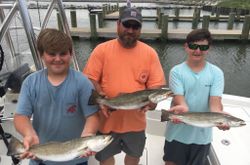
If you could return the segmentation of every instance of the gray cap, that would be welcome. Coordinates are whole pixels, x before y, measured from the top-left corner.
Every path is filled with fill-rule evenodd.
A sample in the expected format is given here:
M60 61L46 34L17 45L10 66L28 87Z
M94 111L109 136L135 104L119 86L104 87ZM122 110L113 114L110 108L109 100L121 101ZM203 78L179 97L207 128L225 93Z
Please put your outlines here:
M131 20L137 21L140 25L142 22L142 16L139 10L135 8L125 8L121 14L120 15L119 19L122 23L123 22Z

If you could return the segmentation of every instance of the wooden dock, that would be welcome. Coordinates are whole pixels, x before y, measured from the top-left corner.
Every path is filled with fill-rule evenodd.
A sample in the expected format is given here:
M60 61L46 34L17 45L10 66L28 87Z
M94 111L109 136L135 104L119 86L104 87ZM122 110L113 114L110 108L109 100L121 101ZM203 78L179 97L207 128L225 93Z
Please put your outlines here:
M240 40L241 38L241 30L222 30L210 29L210 31L214 40ZM167 38L170 39L179 40L183 40L185 39L187 35L192 29L169 29L168 31ZM146 39L157 39L161 37L161 29L145 29L143 28L141 32L141 38ZM98 37L105 38L115 38L117 37L116 28L99 28L98 30L97 28L97 33ZM91 32L89 28L71 28L71 35L75 37L91 38Z
M207 28L211 33L214 40L240 40L249 41L250 21L250 15L243 16L237 15L237 16L233 13L227 16L212 15L210 16L200 16L200 10L196 9L192 15L179 15L179 9L176 8L175 15L166 15L159 10L157 10L156 15L148 16L143 16L143 21L150 21L155 22L158 26L158 28L150 28L142 26L141 35L141 39L153 39L176 40L184 40L189 32L198 27L198 23L202 23L202 28ZM117 38L116 26L108 28L104 26L104 21L118 20L119 13L122 7L118 10L117 6L111 7L104 6L103 10L98 10L98 12L91 13L89 14L90 20L90 28L84 28L72 26L70 30L73 37L94 38ZM188 21L192 23L192 28L188 29L169 29L167 23L171 21ZM226 30L218 29L213 29L209 28L209 21L216 21L221 22L225 21L228 22L228 26ZM239 21L243 22L243 28L240 30L233 29L233 25L234 21ZM76 14L72 14L71 20L76 20ZM72 25L77 23L71 22ZM109 11L110 7L113 10ZM97 20L99 25L97 27Z

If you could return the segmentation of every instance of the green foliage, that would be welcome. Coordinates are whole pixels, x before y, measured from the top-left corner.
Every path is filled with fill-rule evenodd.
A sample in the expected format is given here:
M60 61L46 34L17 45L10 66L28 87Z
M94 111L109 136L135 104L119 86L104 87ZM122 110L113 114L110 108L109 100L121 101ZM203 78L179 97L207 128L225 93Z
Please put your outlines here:
M234 8L245 9L250 9L250 0L221 0L223 1L219 2L217 6L222 7Z

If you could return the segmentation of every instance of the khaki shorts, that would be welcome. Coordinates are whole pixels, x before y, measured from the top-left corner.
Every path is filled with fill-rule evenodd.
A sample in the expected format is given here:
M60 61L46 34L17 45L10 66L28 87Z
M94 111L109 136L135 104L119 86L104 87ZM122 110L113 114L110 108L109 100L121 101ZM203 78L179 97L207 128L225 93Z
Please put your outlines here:
M103 150L97 153L96 156L95 156L98 161L103 161L121 152L122 151L126 153L128 155L134 157L141 157L145 146L146 137L145 135L145 131L139 131L141 132L137 132L119 133L111 133L114 139L111 144L110 144Z

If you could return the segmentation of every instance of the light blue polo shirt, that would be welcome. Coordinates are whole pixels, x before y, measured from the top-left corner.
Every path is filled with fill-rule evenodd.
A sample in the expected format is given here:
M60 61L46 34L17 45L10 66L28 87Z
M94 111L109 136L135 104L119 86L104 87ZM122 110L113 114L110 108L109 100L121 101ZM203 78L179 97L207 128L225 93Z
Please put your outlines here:
M170 73L169 82L169 86L175 95L183 95L188 106L190 112L205 112L209 111L209 96L222 96L224 88L224 75L222 70L216 66L208 62L206 62L204 69L197 73L193 72L185 62L177 65L171 69ZM166 140L169 141L175 140L185 144L209 144L212 140L212 128L202 128L188 125L184 124L174 124L168 121L166 131Z
M36 72L28 76L25 80L22 85L21 91L18 102L16 113L28 116L33 116L33 126L38 135L41 144L46 142L53 141L66 141L75 138L79 138L83 130L85 122L85 118L93 114L99 110L97 106L88 106L88 100L93 88L94 88L91 82L80 72L70 69L67 78L58 86L54 86L48 81L47 74L47 70L45 69ZM68 165L75 164L86 161L87 159L80 158L69 162L58 162L60 163L48 162L49 161L43 162L47 165L57 164L64 165ZM33 161L29 164L38 164Z

